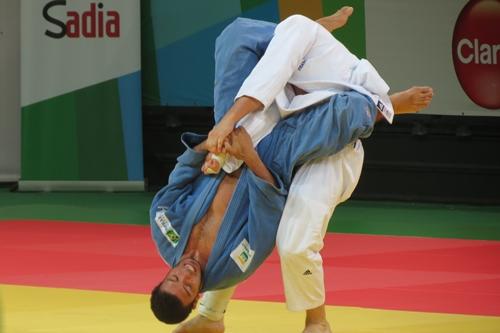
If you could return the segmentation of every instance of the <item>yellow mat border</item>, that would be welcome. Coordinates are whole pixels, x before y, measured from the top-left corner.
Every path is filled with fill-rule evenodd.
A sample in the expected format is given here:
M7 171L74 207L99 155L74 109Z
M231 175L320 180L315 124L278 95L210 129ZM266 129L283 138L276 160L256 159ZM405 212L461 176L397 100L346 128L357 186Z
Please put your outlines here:
M0 333L39 333L43 332L58 333L133 333L170 333L175 327L161 324L155 320L149 309L149 295L67 289L5 285L0 285ZM327 306L327 315L335 333L494 333L500 332L500 317L398 311L349 307ZM231 302L226 319L226 333L280 333L301 332L304 318L302 313L288 312L283 303L235 300Z

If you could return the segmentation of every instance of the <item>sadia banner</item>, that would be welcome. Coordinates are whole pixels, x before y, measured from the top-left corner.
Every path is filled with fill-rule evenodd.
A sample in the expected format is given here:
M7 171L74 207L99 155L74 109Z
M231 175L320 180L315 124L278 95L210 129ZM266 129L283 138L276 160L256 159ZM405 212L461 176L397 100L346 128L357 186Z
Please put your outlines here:
M143 189L140 52L140 0L70 0L39 1L21 0L21 79L22 135L21 174L20 189L96 189L117 190Z

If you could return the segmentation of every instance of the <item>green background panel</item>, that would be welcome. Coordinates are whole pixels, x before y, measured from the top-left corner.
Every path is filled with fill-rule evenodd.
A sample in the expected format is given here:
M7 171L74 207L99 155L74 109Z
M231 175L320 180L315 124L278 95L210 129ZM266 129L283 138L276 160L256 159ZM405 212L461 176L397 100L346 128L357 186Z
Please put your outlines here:
M69 180L78 179L79 172L78 151L77 126L75 102L75 95L71 93L60 96L22 108L22 141L21 170L22 180Z
M108 81L82 89L75 92L75 97L77 112L78 138L79 180L127 180L126 158L123 138L121 114L117 79Z
M361 58L366 58L365 15L365 11L364 0L323 0L323 9L326 16L333 13L337 10L344 6L350 6L354 8L353 14L350 18L346 26L334 32L333 35L348 47L349 50L357 56Z
M141 192L137 193L48 193L10 192L5 189L0 188L0 219L30 219L74 221L104 223L131 224L149 224L148 211L154 194Z
M151 4L153 9L152 14L154 31L159 33L154 34L156 50L177 41L232 17L238 17L241 14L240 1L232 0L213 0L209 1L189 0L178 1L176 0L152 0Z
M240 0L241 10L241 12L244 12L258 6L270 1L277 1L275 0Z
M111 80L103 83L91 86L22 108L22 153L21 174L22 180L49 180L53 181L66 180L127 180L127 170L123 138L121 114L117 80Z
M495 240L500 240L500 207L488 206L449 205L414 203L355 201L351 200L337 208L329 225L328 231L332 232L411 236L449 238Z

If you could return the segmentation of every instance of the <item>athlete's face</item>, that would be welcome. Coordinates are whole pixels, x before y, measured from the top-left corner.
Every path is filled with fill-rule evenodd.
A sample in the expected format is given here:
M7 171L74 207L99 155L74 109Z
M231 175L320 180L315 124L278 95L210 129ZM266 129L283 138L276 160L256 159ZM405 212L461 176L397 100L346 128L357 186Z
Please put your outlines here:
M199 292L201 285L201 268L199 263L195 260L191 258L184 258L176 266L171 269L162 283L161 290L177 296L183 304L185 306L194 302L194 306L199 297Z

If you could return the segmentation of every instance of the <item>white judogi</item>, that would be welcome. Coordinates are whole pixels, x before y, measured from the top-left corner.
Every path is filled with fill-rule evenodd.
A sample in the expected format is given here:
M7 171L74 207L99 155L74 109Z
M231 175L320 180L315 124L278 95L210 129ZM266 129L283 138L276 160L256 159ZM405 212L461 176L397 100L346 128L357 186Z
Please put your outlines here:
M239 122L238 126L244 126L251 136L255 145L272 130L279 119L323 101L342 91L356 90L370 97L388 121L392 123L394 112L388 95L389 87L367 60L360 60L350 52L324 28L317 23L301 15L293 15L276 26L275 34L264 55L244 83L236 97L248 96L259 100L264 106L263 111L249 114ZM277 235L277 246L280 256L287 306L291 311L300 311L314 308L324 304L325 300L322 260L319 252L323 245L323 238L330 219L336 206L350 197L360 177L364 154L360 140L335 155L307 163L298 170L291 186ZM205 293L200 303L200 313L210 319L220 320L235 288ZM224 167L227 173L233 171L241 165L237 160L229 160ZM295 95L292 85L306 91L305 95Z

